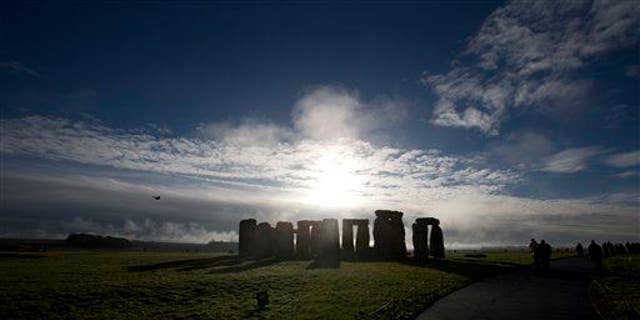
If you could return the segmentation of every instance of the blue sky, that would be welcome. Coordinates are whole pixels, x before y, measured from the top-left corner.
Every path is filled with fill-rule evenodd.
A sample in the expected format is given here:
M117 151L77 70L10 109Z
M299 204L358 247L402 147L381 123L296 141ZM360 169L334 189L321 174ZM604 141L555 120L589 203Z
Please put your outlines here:
M564 244L591 239L634 240L639 232L640 171L639 6L635 1L535 2L340 5L69 5L3 4L0 26L0 81L2 184L0 236L58 237L70 232L108 233L142 239L181 241L234 240L238 221L249 216L269 221L330 217L370 217L376 208L403 210L407 227L416 216L440 217L449 245L518 244L533 236ZM162 194L162 201L152 201L151 194Z

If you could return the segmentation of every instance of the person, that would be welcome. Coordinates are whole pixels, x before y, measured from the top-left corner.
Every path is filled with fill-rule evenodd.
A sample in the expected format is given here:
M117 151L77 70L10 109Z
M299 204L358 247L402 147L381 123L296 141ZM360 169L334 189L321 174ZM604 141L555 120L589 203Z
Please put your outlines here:
M602 248L601 246L603 253L603 258L607 258L611 256L612 255L609 249L608 241L607 243L606 241L602 244Z
M540 260L542 264L543 268L544 271L549 270L550 265L550 261L552 253L552 249L550 245L543 240L542 239L539 245L540 249Z
M589 245L588 250L590 258L591 261L595 263L596 267L598 267L599 268L602 262L603 256L603 252L601 247L593 240L591 240L591 244Z
M533 256L534 268L537 272L539 269L539 258L540 256L538 250L537 251L538 244L534 238L532 238L529 245L529 249L531 252Z
M584 249L581 243L578 243L576 247L576 252L579 257L583 257L584 255Z
M529 250L533 253L537 245L537 243L535 239L536 238L532 238L529 245Z

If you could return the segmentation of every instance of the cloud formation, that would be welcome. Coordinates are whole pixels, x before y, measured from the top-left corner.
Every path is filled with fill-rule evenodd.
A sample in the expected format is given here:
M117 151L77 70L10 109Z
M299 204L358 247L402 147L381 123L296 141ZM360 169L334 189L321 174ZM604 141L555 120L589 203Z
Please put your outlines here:
M292 116L295 128L305 137L320 140L331 140L341 138L350 138L361 139L375 130L387 127L400 121L406 116L406 112L401 102L383 98L366 102L360 99L358 93L341 88L327 87L321 87L309 92L298 101L294 108Z
M614 215L620 224L617 235L625 236L635 231L628 219L633 219L638 204L633 195L613 194L595 198L535 199L510 195L509 189L524 182L523 171L491 167L483 156L447 154L440 150L400 148L366 141L363 134L381 130L393 122L392 115L384 112L389 104L365 101L352 92L333 88L321 88L307 93L294 107L292 127L254 120L199 125L193 135L177 136L149 128L128 130L113 128L92 118L76 120L47 116L33 116L1 119L0 152L6 161L3 175L2 217L0 233L6 235L17 230L33 236L50 235L81 230L126 235L137 238L182 241L202 241L232 239L239 220L249 217L271 222L326 217L370 217L374 209L393 208L407 213L405 223L419 216L438 216L450 234L447 241L459 245L473 243L495 243L497 230L520 230L511 234L502 232L502 242L519 241L517 237L556 230L559 241L572 241L580 235L606 232L603 227L561 235L559 224L597 225L596 219ZM586 168L590 158L603 152L598 146L565 150L545 158L545 170L556 172L575 172ZM543 136L531 133L513 138L513 148L521 148L533 141L533 148L543 153L552 152ZM550 216L563 221L539 226L541 220ZM151 200L152 194L162 194L162 201ZM531 169L535 164L530 163L521 169ZM514 164L523 160L514 158Z
M539 170L558 173L573 173L581 171L587 168L589 164L589 160L593 157L601 154L605 152L601 147L591 146L592 147L573 148L562 151L545 158L543 167Z
M640 165L640 151L631 151L633 152L621 153L612 155L606 158L604 161L607 165L620 168Z
M454 61L452 70L444 74L424 73L423 82L437 97L431 122L437 125L480 129L484 134L494 135L498 133L501 123L513 109L526 109L551 111L584 102L584 98L591 84L589 80L581 78L577 72L598 57L617 49L635 44L640 34L640 4L634 1L513 1L496 10L485 20L480 29L469 41L465 50L459 58Z

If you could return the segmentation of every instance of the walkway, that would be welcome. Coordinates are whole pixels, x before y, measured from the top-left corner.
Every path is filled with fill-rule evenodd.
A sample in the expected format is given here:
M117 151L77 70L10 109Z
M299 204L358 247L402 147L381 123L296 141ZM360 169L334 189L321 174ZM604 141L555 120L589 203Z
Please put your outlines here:
M587 297L586 290L592 265L584 258L570 258L552 261L550 274L542 276L534 274L530 269L518 271L488 279L472 284L441 299L416 318L422 320L471 319L515 319L519 320L538 319L591 319L595 317Z

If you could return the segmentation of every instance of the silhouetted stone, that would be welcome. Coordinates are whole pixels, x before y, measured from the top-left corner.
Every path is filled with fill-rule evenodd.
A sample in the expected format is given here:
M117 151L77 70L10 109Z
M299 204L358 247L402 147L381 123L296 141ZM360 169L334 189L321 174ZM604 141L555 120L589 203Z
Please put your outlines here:
M445 256L444 243L443 234L442 230L439 225L439 220L436 224L432 225L431 233L430 238L430 252L433 257L438 258L444 258Z
M300 258L307 258L310 256L310 252L311 232L310 225L307 220L297 221L296 240L296 256Z
M273 255L273 229L269 223L264 222L257 225L257 231L256 244L257 252L256 256L261 257L268 257Z
M239 256L249 256L257 254L256 241L256 237L257 227L255 219L246 219L239 222Z
M323 257L337 257L340 251L339 234L338 222L337 219L323 219L320 228L320 233L319 254Z
M423 218L417 218L413 227L414 231L413 242L414 240L414 257L418 260L424 260L428 259L430 253L433 257L440 258L444 258L444 245L442 231L439 226L440 222L437 218L431 217L425 217ZM431 225L431 238L427 241L429 230L428 230Z
M368 228L369 220L367 219L343 219L342 226L342 245L343 253L347 256L353 256L354 253L363 254L369 246L369 226ZM355 239L356 245L354 251L354 244L353 227L358 227L357 232Z
M316 256L320 254L321 240L321 221L311 221L310 227L311 231L310 236L310 249L311 255L312 257Z
M415 223L426 226L433 225L439 225L440 221L436 218L432 217L426 217L422 218L417 218L415 221Z
M406 257L405 231L402 219L403 213L398 211L380 210L375 210L376 218L374 224L374 245L376 253L379 257L386 259L402 259Z
M305 258L309 253L310 229L298 220L297 224L297 228L295 230L295 253L296 257L301 258Z
M292 256L294 252L294 241L293 237L294 232L293 228L293 224L289 222L277 222L274 235L274 252L277 257L284 258L288 258Z
M305 259L313 257L316 254L318 234L320 222L318 221L305 220L297 221L296 240L296 255L298 258Z
M369 230L369 219L361 219L356 222L357 227L356 240L356 254L361 255L366 254L369 248L370 237Z
M353 219L343 219L342 224L342 248L344 253L349 254L353 254L354 252L353 226Z
M423 261L427 260L429 255L428 240L428 224L420 224L416 222L412 226L413 235L412 240L413 238L414 252L414 258L418 261Z

